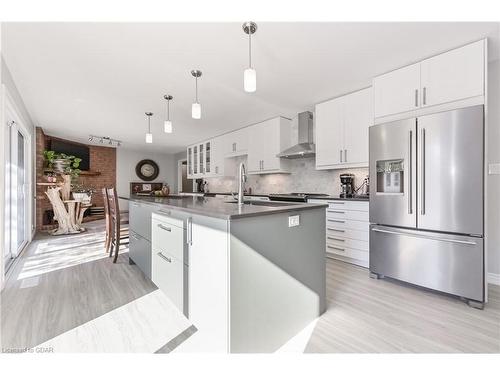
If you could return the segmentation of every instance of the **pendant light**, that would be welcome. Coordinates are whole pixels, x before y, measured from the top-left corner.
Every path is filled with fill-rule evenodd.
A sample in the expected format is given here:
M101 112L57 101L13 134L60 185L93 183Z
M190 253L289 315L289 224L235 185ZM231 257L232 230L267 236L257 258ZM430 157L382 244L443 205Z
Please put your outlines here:
M244 31L249 37L249 66L244 72L244 90L247 92L256 92L256 71L252 68L251 51L251 37L257 30L257 24L254 22L247 22L242 25Z
M166 114L166 118L164 122L164 132L167 133L172 133L173 129L172 122L170 121L169 110L169 104L171 99L172 101L173 97L174 96L168 95L164 95L164 98L167 102Z
M148 119L148 131L145 138L146 143L153 143L153 139L151 131L151 122L150 124L151 116L154 114L151 112L145 112L146 115Z
M201 106L199 102L198 101L198 79L202 74L203 73L199 70L192 70L191 73L192 76L195 77L196 92L195 101L192 105L192 118L195 119L200 119L201 117Z

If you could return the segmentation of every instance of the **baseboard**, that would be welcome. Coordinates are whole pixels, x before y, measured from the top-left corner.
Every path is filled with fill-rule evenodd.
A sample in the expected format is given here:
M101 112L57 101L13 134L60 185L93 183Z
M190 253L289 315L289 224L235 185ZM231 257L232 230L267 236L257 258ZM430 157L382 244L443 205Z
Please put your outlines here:
M500 274L492 273L488 273L487 275L489 284L500 285Z

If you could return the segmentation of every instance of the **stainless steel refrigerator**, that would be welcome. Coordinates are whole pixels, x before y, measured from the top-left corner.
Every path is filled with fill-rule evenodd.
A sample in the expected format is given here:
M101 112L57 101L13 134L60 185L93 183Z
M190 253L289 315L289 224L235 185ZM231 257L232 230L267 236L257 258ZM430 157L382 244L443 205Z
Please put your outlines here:
M373 277L385 276L465 298L471 306L481 308L485 300L483 229L484 225L484 190L483 186L484 144L484 107L481 105L372 126L369 131L369 161L371 189L370 198L370 271Z

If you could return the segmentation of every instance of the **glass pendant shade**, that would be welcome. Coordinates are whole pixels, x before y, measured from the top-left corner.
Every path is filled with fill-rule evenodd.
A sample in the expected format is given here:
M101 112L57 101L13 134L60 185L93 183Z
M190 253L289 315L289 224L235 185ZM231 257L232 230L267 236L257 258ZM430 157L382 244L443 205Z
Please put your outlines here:
M146 135L145 139L146 143L153 143L153 137L152 133L146 133Z
M249 68L244 71L244 90L247 92L255 92L256 90L256 72L253 68Z
M169 120L165 120L164 123L164 132L167 133L172 133L173 129L172 122Z
M195 119L200 119L201 117L201 105L198 103L193 103L192 106L192 118Z

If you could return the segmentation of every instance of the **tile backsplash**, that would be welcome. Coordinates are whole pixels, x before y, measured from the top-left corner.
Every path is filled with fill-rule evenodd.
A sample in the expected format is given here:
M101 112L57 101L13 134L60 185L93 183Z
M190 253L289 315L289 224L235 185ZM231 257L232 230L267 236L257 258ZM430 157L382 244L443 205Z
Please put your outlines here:
M368 174L368 168L364 168L333 170L315 170L315 158L306 158L302 159L290 159L290 174L249 175L246 185L247 190L251 186L253 194L282 193L298 192L317 193L324 193L332 195L340 195L340 180L339 175L343 173L351 173L355 175L355 183L356 187L362 184L364 179ZM234 171L226 171L230 176L226 177L210 178L205 179L209 185L209 191L216 193L228 192L237 190L237 186L235 181L236 167ZM240 157L235 160L235 167L241 161L246 163L246 157Z

